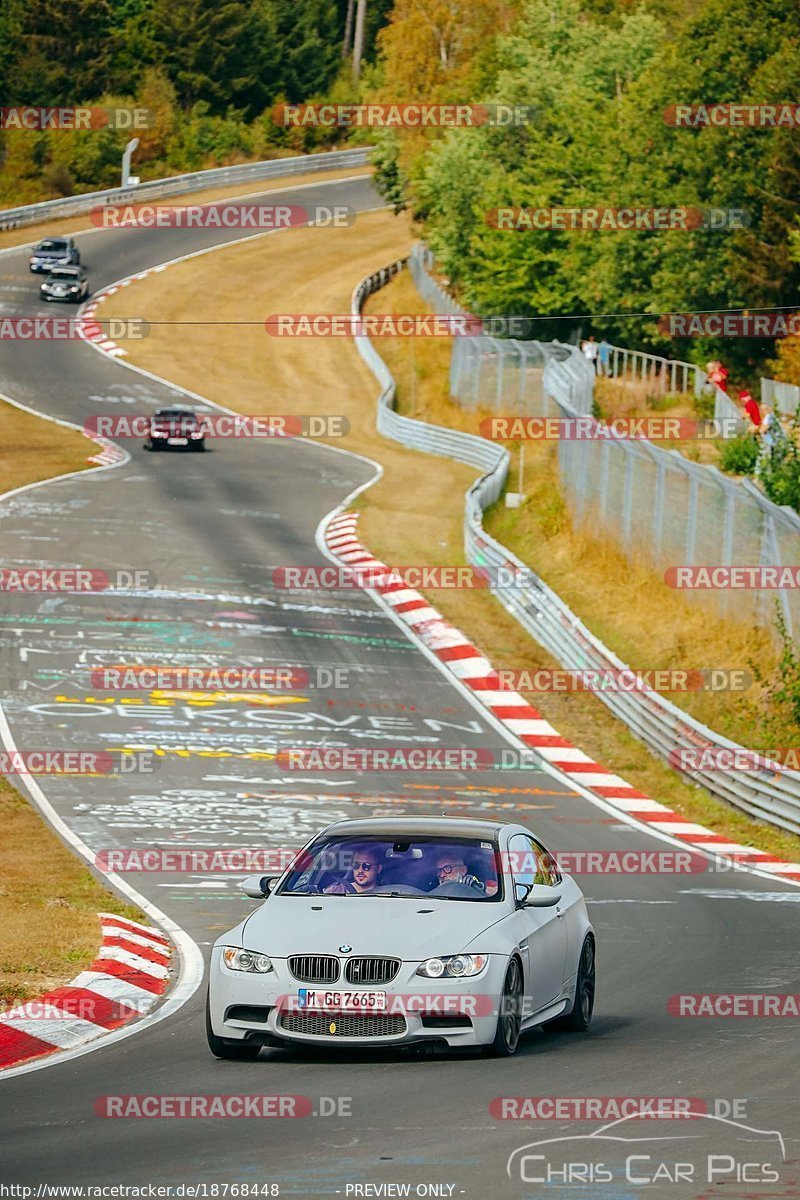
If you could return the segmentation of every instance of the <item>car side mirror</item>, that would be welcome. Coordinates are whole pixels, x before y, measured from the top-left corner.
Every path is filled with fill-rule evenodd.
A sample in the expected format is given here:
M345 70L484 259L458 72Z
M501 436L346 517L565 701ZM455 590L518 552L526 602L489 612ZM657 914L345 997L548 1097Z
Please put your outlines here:
M264 875L252 875L247 877L239 883L239 889L247 896L252 898L263 899L269 895L278 877L268 877Z
M535 884L528 888L522 906L529 907L545 908L555 906L561 899L561 888L542 884Z

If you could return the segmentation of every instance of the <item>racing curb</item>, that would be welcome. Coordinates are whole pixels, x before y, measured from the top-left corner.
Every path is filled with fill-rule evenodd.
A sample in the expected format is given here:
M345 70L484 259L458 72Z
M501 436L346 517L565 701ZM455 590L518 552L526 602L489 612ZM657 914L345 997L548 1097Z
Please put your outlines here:
M160 264L124 279L93 294L88 302L81 306L78 322L78 332L83 339L89 341L110 357L119 358L127 356L127 351L104 333L101 325L95 315L96 310L102 301L134 282L165 269L165 264Z
M462 632L448 622L418 591L407 586L397 575L392 576L390 567L370 554L356 536L358 513L344 511L329 522L323 535L329 552L346 566L370 572L369 587L374 588L397 615L462 684L469 687L481 704L512 733L562 774L624 813L627 817L650 825L655 829L693 847L782 878L800 882L800 863L787 862L766 852L730 841L644 794L573 745L517 692L501 686L490 662ZM387 573L387 582L375 581L373 574Z
M102 942L96 958L70 984L60 987L33 1001L26 1002L0 1013L0 1070L59 1051L69 1050L98 1038L147 1013L165 992L169 980L172 949L169 940L154 928L115 914L101 912Z

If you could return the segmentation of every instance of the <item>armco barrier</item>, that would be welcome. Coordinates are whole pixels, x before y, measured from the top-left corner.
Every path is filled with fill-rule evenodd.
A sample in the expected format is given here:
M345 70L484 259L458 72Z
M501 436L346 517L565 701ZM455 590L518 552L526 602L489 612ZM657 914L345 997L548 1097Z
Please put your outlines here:
M253 182L285 176L366 165L369 160L369 148L353 149L255 162L220 168L216 168L150 181L128 188L112 188L0 211L0 230L15 228L48 220L88 213L92 208L105 203L137 203L200 190L211 187L223 187L243 182Z
M627 665L600 642L558 596L534 572L483 529L483 511L500 498L509 468L509 453L499 445L470 434L430 425L394 412L396 386L390 372L365 335L355 337L357 349L378 380L381 388L377 411L377 429L387 437L410 447L480 467L484 472L467 491L464 521L465 554L469 563L487 571L495 580L500 567L517 571L527 582L516 588L492 589L497 598L539 644L568 670L628 671ZM717 749L742 750L738 744L711 731L656 692L602 691L596 693L615 715L659 757L665 760L680 750ZM724 772L702 769L681 772L685 777L752 816L800 835L800 772L783 769ZM367 277L354 289L351 312L357 317L367 296L383 287L406 264L403 259Z

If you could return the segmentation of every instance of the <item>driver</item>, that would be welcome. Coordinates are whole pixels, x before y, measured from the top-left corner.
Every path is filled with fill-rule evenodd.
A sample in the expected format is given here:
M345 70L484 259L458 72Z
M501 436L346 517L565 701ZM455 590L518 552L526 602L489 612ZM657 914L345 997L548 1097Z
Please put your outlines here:
M450 850L443 849L437 854L436 861L437 886L449 883L458 883L485 893L485 884L476 876L468 872L462 851L455 847Z
M348 879L336 882L324 888L325 894L346 894L372 892L378 888L383 868L382 855L377 847L368 845L352 847L352 861Z

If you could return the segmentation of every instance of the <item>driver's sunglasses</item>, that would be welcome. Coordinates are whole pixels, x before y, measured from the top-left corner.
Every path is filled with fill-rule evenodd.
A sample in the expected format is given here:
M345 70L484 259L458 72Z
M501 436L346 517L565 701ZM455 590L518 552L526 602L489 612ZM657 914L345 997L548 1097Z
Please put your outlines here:
M353 861L352 866L354 870L377 870L377 864L369 861Z
M448 874L454 873L461 864L451 863L439 865L436 869L437 874Z

